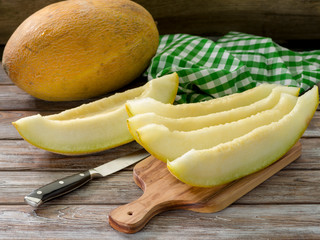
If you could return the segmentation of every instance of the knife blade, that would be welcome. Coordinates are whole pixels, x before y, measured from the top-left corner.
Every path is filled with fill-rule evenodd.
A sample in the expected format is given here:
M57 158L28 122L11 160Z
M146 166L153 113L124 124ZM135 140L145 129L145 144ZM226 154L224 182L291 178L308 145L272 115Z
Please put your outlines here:
M35 190L25 197L24 199L26 203L35 208L47 201L70 192L82 186L94 178L98 178L107 176L146 158L151 155L143 149L137 151L120 158L113 160L95 168L60 179L41 187Z

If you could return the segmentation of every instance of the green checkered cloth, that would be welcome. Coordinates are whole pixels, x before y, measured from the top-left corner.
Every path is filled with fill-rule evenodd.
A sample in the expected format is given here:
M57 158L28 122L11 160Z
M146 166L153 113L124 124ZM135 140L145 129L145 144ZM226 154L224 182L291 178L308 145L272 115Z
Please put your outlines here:
M320 81L320 50L304 52L295 52L282 47L275 43L269 38L235 32L231 32L218 40L216 43L206 38L184 34L164 35L160 36L160 43L157 52L145 74L146 74L149 80L174 72L177 72L179 76L179 87L176 99L176 103L187 103L203 101L220 97L252 88L262 83L274 83L291 86L301 87L301 93L307 90Z

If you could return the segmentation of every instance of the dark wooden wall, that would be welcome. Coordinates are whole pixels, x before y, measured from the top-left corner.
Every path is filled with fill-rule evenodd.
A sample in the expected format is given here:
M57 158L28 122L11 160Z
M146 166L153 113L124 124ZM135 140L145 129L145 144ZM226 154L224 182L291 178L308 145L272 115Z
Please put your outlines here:
M158 24L158 27L161 34L170 33L186 33L207 36L220 36L230 31L238 31L271 37L278 40L319 40L320 47L320 0L213 0L134 0L149 10ZM31 14L45 6L58 1L56 0L4 0L0 2L0 44L5 44L10 36L19 24Z

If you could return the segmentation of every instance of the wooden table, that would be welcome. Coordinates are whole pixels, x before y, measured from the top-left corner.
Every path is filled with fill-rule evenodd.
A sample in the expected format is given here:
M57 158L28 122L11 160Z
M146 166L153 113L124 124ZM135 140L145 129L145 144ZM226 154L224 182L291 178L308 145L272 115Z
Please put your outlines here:
M140 148L135 142L94 155L83 157L68 157L47 152L31 145L23 140L11 124L11 122L23 117L38 113L50 114L79 105L84 102L53 103L37 100L17 88L7 77L1 67L0 75L0 239L165 239L271 239L320 239L320 113L316 113L302 139L302 156L294 162L223 211L216 213L208 214L179 210L167 212L154 217L142 231L132 235L120 233L111 228L108 223L108 214L112 209L132 201L139 197L143 193L135 184L132 177L132 167L125 169L106 178L94 180L83 188L45 204L36 210L24 203L24 196L42 185L57 179L101 164Z

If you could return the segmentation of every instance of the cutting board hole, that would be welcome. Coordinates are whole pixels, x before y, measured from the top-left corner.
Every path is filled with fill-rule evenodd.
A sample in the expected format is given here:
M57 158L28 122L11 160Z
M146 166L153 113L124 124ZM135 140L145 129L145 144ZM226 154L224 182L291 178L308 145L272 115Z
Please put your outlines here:
M134 214L132 213L134 212L130 211L126 213L131 216Z

